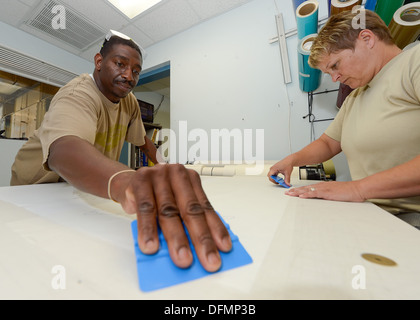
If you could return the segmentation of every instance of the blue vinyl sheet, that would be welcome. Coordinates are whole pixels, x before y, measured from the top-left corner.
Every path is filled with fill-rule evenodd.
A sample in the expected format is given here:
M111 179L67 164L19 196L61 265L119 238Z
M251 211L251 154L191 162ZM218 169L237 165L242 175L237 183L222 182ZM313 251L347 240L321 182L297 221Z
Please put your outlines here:
M194 260L191 266L186 269L182 269L176 266L170 258L167 244L160 229L159 230L160 249L155 255L146 255L141 252L138 245L137 219L131 223L132 232L134 243L139 285L141 291L148 292L180 284L186 282L194 280L214 274L207 271L201 266L187 231L186 230ZM252 263L252 259L240 242L238 237L231 231L229 225L220 217L228 230L232 241L232 249L229 253L219 252L222 260L222 265L218 273L246 265Z

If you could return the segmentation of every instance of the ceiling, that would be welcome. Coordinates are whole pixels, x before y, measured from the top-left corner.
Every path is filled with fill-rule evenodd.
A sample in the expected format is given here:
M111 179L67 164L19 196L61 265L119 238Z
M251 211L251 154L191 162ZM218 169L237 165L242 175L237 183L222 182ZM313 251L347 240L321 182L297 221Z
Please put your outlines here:
M170 98L170 78L169 76L158 80L140 85L133 90L136 92L153 92L161 95L167 97L165 98Z
M126 34L133 38L145 48L207 20L251 1L252 0L164 0L152 8L131 20L124 15L107 0L0 0L0 21L16 27L90 61L92 60L102 42L105 35L110 29L116 30ZM84 48L80 49L70 45L61 39L57 39L44 32L28 27L27 22L33 19L36 14L44 7L51 3L62 4L69 15L69 19L73 16L95 27L102 32L97 39L87 44ZM70 29L72 21L67 21L66 27ZM66 30L58 30L57 32L65 34ZM51 14L54 18L57 14Z
M164 0L154 7L132 19L127 17L106 0L0 0L0 21L28 33L89 61L93 59L103 41L105 34L111 29L127 34L146 49L152 45L203 22L249 2L253 0ZM61 23L57 19L62 11L56 8L64 8L66 25L64 30L52 28L52 20ZM163 90L162 95L169 92L164 88L169 86L169 79L164 79L153 85L159 86L154 89Z

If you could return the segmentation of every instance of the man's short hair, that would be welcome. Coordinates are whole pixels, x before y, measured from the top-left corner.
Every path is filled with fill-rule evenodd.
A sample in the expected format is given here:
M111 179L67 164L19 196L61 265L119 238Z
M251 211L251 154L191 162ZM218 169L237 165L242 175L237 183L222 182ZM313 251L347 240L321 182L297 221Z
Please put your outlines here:
M143 58L142 53L139 47L134 41L121 38L117 36L112 36L109 40L105 40L100 51L100 54L105 58L107 54L111 51L114 45L116 45L121 44L126 45L136 50L140 55L142 62Z
M310 57L308 62L311 67L317 68L320 62L324 56L343 50L348 49L354 50L357 38L362 30L370 30L382 41L388 44L394 44L394 41L388 28L384 21L374 11L362 9L354 12L350 11L345 11L331 16L326 25L322 28L312 44ZM366 24L362 26L362 21L360 18L361 15L365 15L363 21ZM353 26L359 26L356 28Z

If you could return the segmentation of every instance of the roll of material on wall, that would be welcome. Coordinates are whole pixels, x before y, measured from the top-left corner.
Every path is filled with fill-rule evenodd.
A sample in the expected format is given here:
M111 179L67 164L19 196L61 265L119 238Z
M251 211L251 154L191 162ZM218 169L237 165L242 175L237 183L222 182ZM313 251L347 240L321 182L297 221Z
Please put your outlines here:
M404 0L377 0L375 11L382 19L386 24L387 25L389 25L393 17L395 12L404 4Z
M309 92L314 91L320 86L321 78L321 71L317 69L313 69L309 64L308 61L312 44L314 39L316 38L317 34L310 34L305 37L299 41L298 48L298 55L299 77L299 85L301 90L305 92Z
M308 0L299 5L296 11L297 31L299 40L302 39L308 35L313 34L318 32L318 21L319 5L318 1Z
M331 15L337 14L338 13L344 11L352 10L353 8L354 7L362 4L362 0L332 0L331 3Z
M410 3L403 6L396 11L389 25L389 29L397 45L400 49L404 49L408 45L416 41L420 34L420 2L413 2L415 3Z
M364 6L367 10L375 11L375 7L376 7L377 0L367 0Z

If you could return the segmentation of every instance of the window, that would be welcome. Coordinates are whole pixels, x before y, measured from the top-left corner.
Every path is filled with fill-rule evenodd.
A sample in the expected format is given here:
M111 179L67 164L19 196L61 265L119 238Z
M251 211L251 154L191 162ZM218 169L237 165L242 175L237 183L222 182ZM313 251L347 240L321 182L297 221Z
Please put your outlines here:
M17 139L24 139L29 138L40 125L53 97L60 88L51 85L32 80L5 72L0 71L0 135L2 138Z

